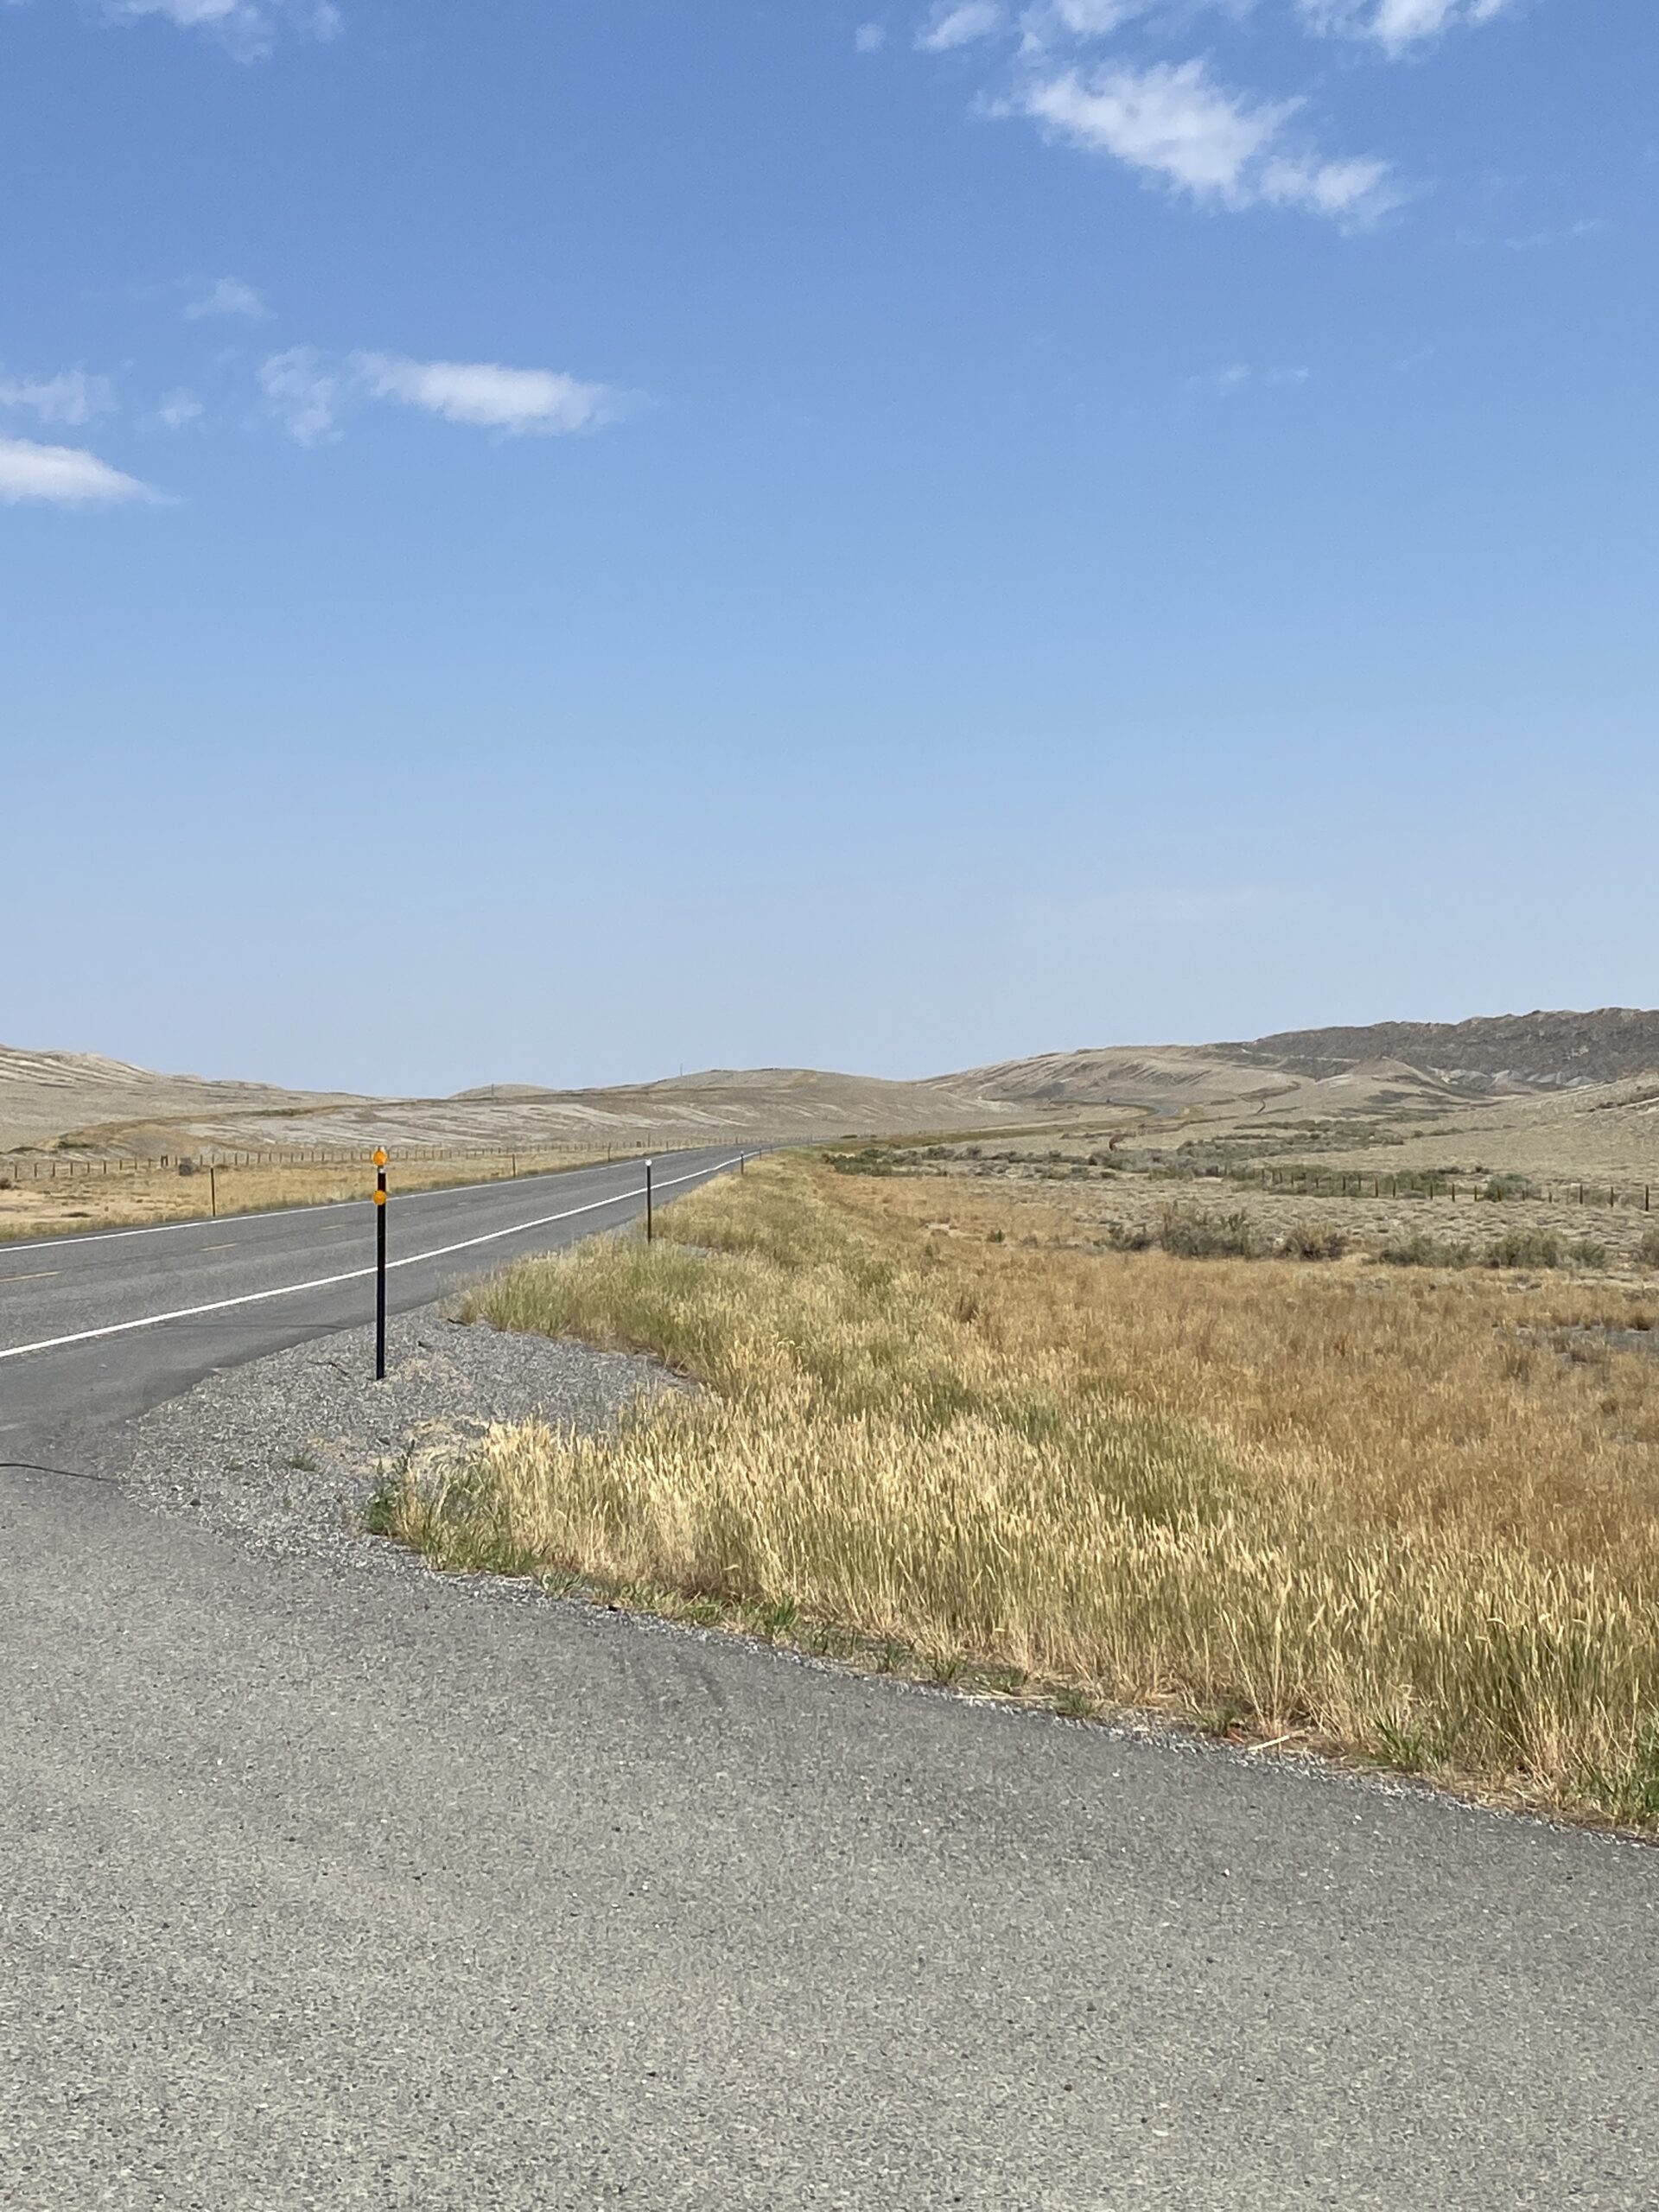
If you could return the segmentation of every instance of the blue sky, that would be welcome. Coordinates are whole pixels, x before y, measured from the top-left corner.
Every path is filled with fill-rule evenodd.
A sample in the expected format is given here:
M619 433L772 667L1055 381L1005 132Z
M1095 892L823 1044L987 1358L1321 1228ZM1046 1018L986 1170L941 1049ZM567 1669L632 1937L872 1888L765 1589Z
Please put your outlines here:
M1647 0L976 0L879 9L818 0L0 0L0 785L6 823L0 1038L295 1082L435 1091L493 1078L596 1083L713 1064L808 1063L904 1075L1083 1043L1243 1036L1304 1023L1654 1001L1656 217L1659 11Z

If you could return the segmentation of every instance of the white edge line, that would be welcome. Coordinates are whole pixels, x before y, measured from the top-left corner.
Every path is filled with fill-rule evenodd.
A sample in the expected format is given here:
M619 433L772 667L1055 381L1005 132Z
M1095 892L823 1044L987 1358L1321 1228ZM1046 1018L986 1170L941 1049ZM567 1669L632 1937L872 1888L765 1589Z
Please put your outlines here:
M137 1319L0 1351L0 1362L148 1328L363 1279L376 1274L372 1265L326 1277ZM644 1185L577 1207L389 1262L388 1273L563 1221L645 1195ZM735 1164L734 1159L652 1185L658 1191L715 1175Z
M0 1238L0 1257L8 1252L63 1249L93 1242L101 1243L214 1226L219 1222L251 1223L289 1218L320 1211L341 1213L359 1205L370 1205L372 1200L366 1197L288 1207L280 1206L239 1214L200 1217L127 1228L16 1240ZM474 1183L435 1185L422 1190L392 1193L407 1200L442 1198L512 1186L519 1182L545 1179L549 1174L582 1173L611 1163L592 1161L519 1176L497 1179Z

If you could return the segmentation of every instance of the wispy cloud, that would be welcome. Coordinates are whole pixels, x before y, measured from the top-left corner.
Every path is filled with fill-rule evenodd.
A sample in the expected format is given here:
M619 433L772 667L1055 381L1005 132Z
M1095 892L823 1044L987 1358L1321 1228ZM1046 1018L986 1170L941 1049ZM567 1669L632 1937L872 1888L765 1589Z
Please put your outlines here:
M1310 28L1317 31L1370 39L1396 56L1433 40L1455 29L1489 22L1512 8L1516 0L1299 0L1300 14Z
M0 500L10 505L28 500L73 506L120 503L156 498L150 488L84 449L0 437Z
M1150 12L1156 0L1039 0L1026 9L1020 19L1022 48L1028 55L1074 42L1082 43L1109 36L1128 22Z
M266 408L296 442L309 447L334 442L340 435L340 416L352 404L374 400L410 406L448 421L506 435L568 435L594 429L617 419L628 405L627 394L553 370L442 360L425 361L375 352L356 352L342 362L330 360L313 347L296 346L269 357L257 372Z
M1246 364L1234 363L1217 370L1188 377L1185 384L1187 391L1224 398L1252 387L1265 390L1284 390L1298 388L1308 382L1311 372L1306 366L1256 368Z
M104 0L104 15L112 22L131 22L152 16L214 36L238 59L251 61L264 59L271 52L280 32L285 29L322 41L334 37L342 28L342 16L333 0Z
M887 34L885 24L876 21L868 21L857 26L854 34L854 47L859 54L872 54L880 52L886 45Z
M0 408L30 410L42 422L79 427L114 409L114 391L107 379L73 369L42 379L0 378Z
M1203 60L1178 64L1065 72L1031 78L1001 111L1027 116L1049 135L1090 152L1107 154L1203 203L1236 210L1261 205L1291 207L1330 218L1360 222L1398 203L1386 162L1370 157L1329 160L1293 146L1287 128L1303 105L1300 100L1254 101L1213 81Z
M991 35L1001 29L1006 18L998 0L940 0L916 35L915 45L919 51L943 54Z
M513 434L568 434L600 427L620 412L621 396L604 385L582 382L565 373L541 369L518 369L494 364L419 360L375 353L354 354L352 367L371 397L419 407L451 421Z
M221 276L194 296L182 310L186 320L231 319L257 321L270 319L271 311L262 293L237 277Z
M1605 234L1611 227L1605 218L1586 218L1530 232L1497 235L1465 229L1456 233L1452 242L1458 246L1478 249L1496 247L1510 252L1523 253L1544 251Z
M194 394L182 389L171 391L164 396L150 419L154 425L173 431L182 429L200 420L206 412L203 402Z
M267 408L297 442L308 447L332 442L338 437L337 416L341 385L338 374L326 367L315 349L298 346L270 357L261 366L257 377Z

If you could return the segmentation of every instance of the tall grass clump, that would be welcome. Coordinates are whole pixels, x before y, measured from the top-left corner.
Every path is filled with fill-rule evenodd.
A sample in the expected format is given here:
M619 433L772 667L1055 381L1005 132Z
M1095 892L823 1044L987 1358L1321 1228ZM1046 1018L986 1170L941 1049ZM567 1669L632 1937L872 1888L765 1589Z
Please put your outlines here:
M612 1239L518 1265L471 1296L470 1319L656 1353L705 1387L642 1402L611 1433L585 1436L534 1422L501 1427L449 1478L408 1474L383 1506L383 1523L444 1566L531 1567L664 1594L701 1618L824 1625L914 1656L940 1679L992 1669L1075 1711L1103 1702L1242 1717L1245 1726L1534 1802L1637 1821L1659 1818L1659 1364L1624 1351L1579 1366L1550 1350L1551 1331L1617 1326L1624 1293L1471 1274L1376 1278L1080 1249L1068 1217L972 1187L941 1198L937 1180L845 1178L804 1160L774 1160L671 1209L656 1244Z

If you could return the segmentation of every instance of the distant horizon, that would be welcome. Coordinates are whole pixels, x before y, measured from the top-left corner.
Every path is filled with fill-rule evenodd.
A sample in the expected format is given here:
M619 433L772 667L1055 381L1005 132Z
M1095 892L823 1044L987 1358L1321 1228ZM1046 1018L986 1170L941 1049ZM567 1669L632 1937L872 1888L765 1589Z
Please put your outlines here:
M145 1074L180 1080L366 1098L449 1099L492 1090L534 1090L560 1094L627 1090L724 1074L820 1074L851 1080L904 1084L923 1084L1037 1059L1098 1052L1172 1050L1193 1052L1255 1045L1315 1033L1362 1033L1372 1028L1398 1027L1452 1030L1476 1024L1551 1019L1589 1020L1603 1014L1659 1020L1659 1009L1611 1004L1586 1007L1545 1007L1436 1020L1408 1015L1383 1016L1371 1022L1311 1022L1246 1035L1189 1039L1142 1037L1103 1043L1042 1047L1026 1053L1007 1053L916 1075L898 1075L817 1061L710 1062L671 1073L561 1084L520 1075L461 1084L444 1090L362 1088L336 1084L296 1083L264 1075L210 1073L104 1052L94 1047L19 1045L0 1039L0 1052L105 1060Z

